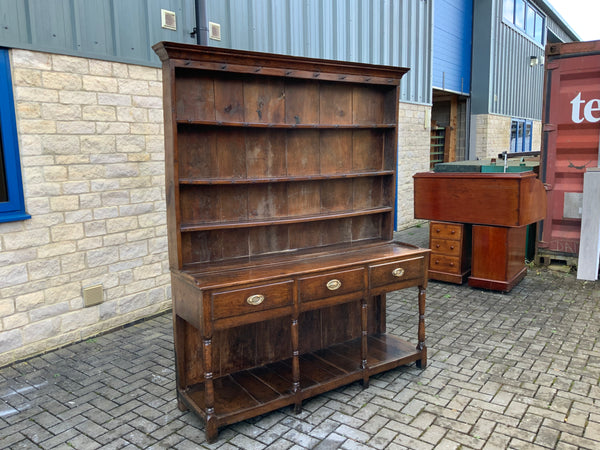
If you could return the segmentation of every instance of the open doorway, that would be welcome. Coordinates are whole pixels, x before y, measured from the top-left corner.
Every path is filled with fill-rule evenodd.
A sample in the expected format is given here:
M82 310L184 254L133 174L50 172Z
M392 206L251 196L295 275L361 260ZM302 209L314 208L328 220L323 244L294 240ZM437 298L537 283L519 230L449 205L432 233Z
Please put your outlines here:
M462 161L467 159L468 111L468 97L452 93L433 89L433 101L431 117L431 141L430 166L432 170L436 163L441 162L447 162Z

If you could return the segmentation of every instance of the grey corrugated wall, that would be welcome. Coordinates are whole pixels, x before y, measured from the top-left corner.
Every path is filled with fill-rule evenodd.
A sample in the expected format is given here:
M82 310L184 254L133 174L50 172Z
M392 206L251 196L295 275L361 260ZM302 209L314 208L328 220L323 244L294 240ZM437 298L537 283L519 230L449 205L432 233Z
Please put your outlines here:
M544 48L526 38L514 28L501 23L498 28L496 35L496 40L492 52L494 56L492 60L492 82L488 100L490 107L490 113L526 118L541 119L543 97L542 93L543 89L544 69L543 65L530 66L530 58L544 56Z
M432 0L0 0L0 46L20 48L147 65L159 66L159 61L150 46L161 40L195 43L197 39L189 35L196 26L196 4L205 6L207 20L221 24L222 41L208 40L207 45L303 56L409 67L411 71L403 80L401 90L402 101L431 104L431 48ZM160 8L176 12L177 18L177 31L161 29Z
M542 64L530 66L531 57L542 57L545 51L543 46L536 43L514 27L503 22L502 17L503 0L475 0L474 5L474 17L472 79L472 114L495 114L532 119L541 120L542 114L544 69ZM548 13L546 4L542 1L537 5L546 16L546 27L567 41L572 39Z
M195 43L195 39L189 35L195 26L195 0L0 0L0 46L18 48L148 65L159 66L160 62L150 47L161 40ZM161 8L175 12L177 16L177 30L173 31L161 28Z
M401 100L410 102L431 104L431 33L433 1L427 0L243 0L206 1L208 21L221 24L222 41L209 40L209 45L246 50L287 54L292 55L408 67L410 71L403 79L401 85Z

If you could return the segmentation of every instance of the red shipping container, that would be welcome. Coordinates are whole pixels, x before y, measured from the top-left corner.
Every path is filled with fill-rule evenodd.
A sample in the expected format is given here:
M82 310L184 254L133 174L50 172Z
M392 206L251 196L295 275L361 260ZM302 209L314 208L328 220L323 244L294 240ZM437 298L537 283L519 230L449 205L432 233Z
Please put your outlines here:
M578 256L581 227L581 211L583 192L583 177L587 168L598 166L600 135L600 41L559 44L548 44L546 50L542 146L540 176L546 187L548 196L547 213L538 236L536 260L546 262L553 259L566 260L570 264Z

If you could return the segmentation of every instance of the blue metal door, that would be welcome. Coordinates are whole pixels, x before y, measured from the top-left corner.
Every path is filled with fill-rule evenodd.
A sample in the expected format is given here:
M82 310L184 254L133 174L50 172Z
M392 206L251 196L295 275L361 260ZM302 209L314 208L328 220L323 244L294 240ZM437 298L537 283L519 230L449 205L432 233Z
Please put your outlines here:
M472 0L436 0L434 8L433 55L433 88L468 95L470 91L471 57L472 39L473 5Z

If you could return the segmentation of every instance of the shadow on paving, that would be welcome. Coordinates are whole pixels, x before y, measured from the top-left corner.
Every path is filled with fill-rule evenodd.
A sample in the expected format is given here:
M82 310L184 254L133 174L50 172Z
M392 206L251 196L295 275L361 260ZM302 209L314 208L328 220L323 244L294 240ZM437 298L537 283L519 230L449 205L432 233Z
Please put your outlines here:
M374 377L366 390L358 382L308 400L299 416L287 408L221 429L217 443L205 443L203 423L190 412L180 412L176 407L173 345L171 316L166 314L0 369L0 448L75 448L79 449L142 448L296 449L307 448L331 449L520 448L600 449L600 282L581 282L572 275L534 267L508 295L433 281L428 286L426 319L429 365L424 371L408 365ZM400 291L388 296L388 331L416 343L417 323L416 288ZM396 233L396 239L427 247L427 226Z

